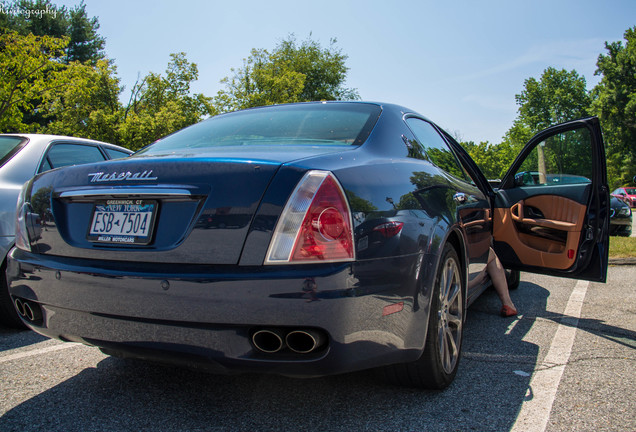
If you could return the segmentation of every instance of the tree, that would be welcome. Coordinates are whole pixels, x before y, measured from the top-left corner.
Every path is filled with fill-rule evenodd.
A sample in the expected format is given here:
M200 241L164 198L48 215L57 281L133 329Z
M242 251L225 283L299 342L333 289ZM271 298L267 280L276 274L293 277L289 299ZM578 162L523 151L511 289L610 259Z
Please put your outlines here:
M68 10L64 7L58 7L49 0L16 0L12 2L1 2L2 9L12 13L0 13L1 33L8 33L14 31L22 35L49 36L59 38L68 37L68 43L65 49L63 59L66 64L75 61L95 65L97 61L105 59L104 49L105 41L98 33L99 25L97 17L88 18L83 0L78 6Z
M549 66L544 72L539 82L534 77L524 81L524 90L515 97L519 106L517 119L520 124L517 128L527 127L527 131L532 135L550 126L583 117L588 116L591 100L590 96L586 89L586 82L584 77L578 75L576 71L557 70Z
M67 62L78 61L82 63L89 63L94 65L99 61L105 58L104 50L105 40L96 32L100 28L97 17L88 18L83 0L79 5L69 11L69 20L68 35L70 39L67 51Z
M199 121L206 115L214 114L214 109L211 103L211 99L201 94L191 94L190 86L192 82L198 80L198 69L196 64L187 61L186 54L182 53L171 54L171 60L168 65L165 76L151 72L133 87L130 100L124 111L123 120L118 129L119 139L123 145L131 149L136 150L162 137Z
M61 73L64 80L72 84L56 92L48 92L44 94L40 108L43 117L49 121L46 125L40 127L38 132L64 135L77 136L115 143L120 141L116 132L122 116L122 107L118 98L122 90L117 77L115 67L105 60L97 62L95 66L74 62L67 66Z
M2 10L8 13L2 13L2 26L0 31L3 33L16 32L22 35L34 34L36 36L48 36L60 38L68 35L68 12L65 7L57 7L48 0L39 0L35 1L27 0L15 0L10 2L2 1Z
M328 48L323 49L319 43L309 38L298 45L293 34L279 44L271 57L273 64L282 63L288 65L290 69L305 76L303 88L299 97L301 101L334 100L349 100L360 99L356 89L345 88L344 84L348 69L345 65L348 56L342 54L341 50L336 48L337 39L331 39Z
M477 144L471 141L469 142L462 142L461 144L466 150L485 175L487 179L501 179L509 167L509 147L504 144L495 145L488 142L481 142Z
M585 78L581 76L575 71L558 70L551 67L545 69L540 79L531 78L524 80L524 88L520 94L514 95L518 106L518 115L513 124L504 137L502 143L493 146L486 143L475 145L467 146L468 151L490 178L502 178L506 171L522 148L533 135L550 126L589 115L591 96L587 91Z
M81 63L95 67L94 73L104 74L96 64L104 58L104 39L96 33L99 26L96 18L88 19L83 2L69 11L64 7L57 7L48 0L18 0L11 2L2 2L0 37L3 41L0 54L2 58L1 83L4 92L0 91L0 128L5 131L64 131L75 132L86 120L86 116L78 117L75 122L69 120L69 113L81 110L79 105L70 105L70 100L86 102L82 97L91 92L95 84L81 79L91 72L74 64ZM84 105L85 111L95 104ZM64 118L56 119L55 112ZM101 78L95 78L97 82L101 82ZM90 88L82 88L86 83Z
M47 36L36 36L32 34L22 36L14 32L0 35L0 132L20 132L33 131L36 126L27 120L32 111L37 111L42 98L46 94L50 94L73 85L65 79L63 73L65 66L56 60L62 53L69 39L60 39Z
M282 103L321 100L339 100L360 99L356 89L345 88L344 83L348 69L345 65L346 57L335 46L337 40L331 39L329 48L322 48L319 43L309 38L299 45L292 35L280 42L271 54L266 49L253 49L250 56L246 59L240 69L232 69L233 75L220 81L227 87L217 93L215 100L216 109L220 112L231 111L250 107Z
M599 55L596 74L603 76L600 82L593 90L594 100L592 104L592 112L600 118L607 150L609 185L613 188L631 184L632 178L636 172L636 26L627 30L624 35L626 42L624 46L621 42L606 43L605 47L607 51L606 55Z

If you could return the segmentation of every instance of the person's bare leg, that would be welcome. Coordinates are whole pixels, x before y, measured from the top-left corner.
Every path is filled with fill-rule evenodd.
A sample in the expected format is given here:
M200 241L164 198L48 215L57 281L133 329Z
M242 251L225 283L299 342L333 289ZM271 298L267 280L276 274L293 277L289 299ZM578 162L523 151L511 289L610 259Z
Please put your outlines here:
M491 278L494 287L502 303L502 305L512 309L516 313L516 308L510 297L506 277L504 268L493 250L490 249L487 267L487 270Z

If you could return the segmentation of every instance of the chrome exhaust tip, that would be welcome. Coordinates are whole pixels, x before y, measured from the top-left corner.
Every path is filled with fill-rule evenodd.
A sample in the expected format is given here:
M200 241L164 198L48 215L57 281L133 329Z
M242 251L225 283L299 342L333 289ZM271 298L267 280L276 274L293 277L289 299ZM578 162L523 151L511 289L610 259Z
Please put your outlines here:
M288 333L286 337L286 343L291 351L301 354L307 354L312 352L321 347L326 339L322 333L314 330L295 330Z
M29 302L24 302L25 317L30 321L32 322L36 322L40 320L41 320L42 316L39 306L35 305L33 305Z
M14 303L16 309L19 315L23 318L31 323L37 324L38 322L42 320L42 312L39 304L19 298L15 298Z
M17 311L20 316L25 317L26 317L25 305L23 301L19 298L17 298L14 300L14 304Z
M263 329L255 332L252 336L252 342L255 347L259 350L266 353L276 353L284 348L284 343L283 334L279 330L271 329Z

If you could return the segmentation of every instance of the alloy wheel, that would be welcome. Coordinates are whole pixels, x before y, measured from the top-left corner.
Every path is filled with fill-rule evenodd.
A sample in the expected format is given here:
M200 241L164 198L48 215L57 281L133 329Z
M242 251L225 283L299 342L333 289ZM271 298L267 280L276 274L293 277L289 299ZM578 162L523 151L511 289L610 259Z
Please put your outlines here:
M461 285L461 279L457 261L452 257L447 257L439 282L439 286L440 306L438 312L438 341L439 357L445 372L450 374L454 369L459 359L460 351L460 346L462 338L464 306Z

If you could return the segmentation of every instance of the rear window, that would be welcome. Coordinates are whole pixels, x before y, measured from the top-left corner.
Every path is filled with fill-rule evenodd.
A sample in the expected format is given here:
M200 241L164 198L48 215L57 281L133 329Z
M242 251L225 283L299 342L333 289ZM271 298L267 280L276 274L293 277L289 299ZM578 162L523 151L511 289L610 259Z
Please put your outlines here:
M15 153L17 153L22 146L22 142L23 143L27 141L21 137L3 136L0 139L0 166L4 165Z
M167 137L142 150L137 154L162 154L173 150L197 148L203 149L215 147L236 146L353 146L362 144L366 140L382 109L374 104L316 103L273 106L251 109L220 115L191 126Z
M60 143L53 146L49 151L43 162L39 172L62 167L104 161L105 158L98 147L88 145Z

